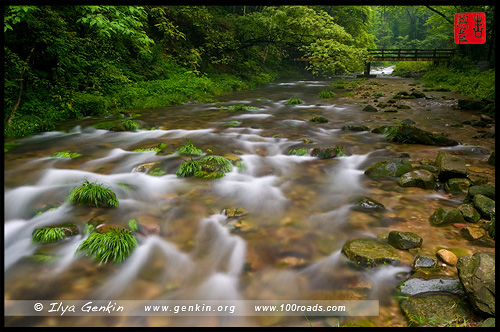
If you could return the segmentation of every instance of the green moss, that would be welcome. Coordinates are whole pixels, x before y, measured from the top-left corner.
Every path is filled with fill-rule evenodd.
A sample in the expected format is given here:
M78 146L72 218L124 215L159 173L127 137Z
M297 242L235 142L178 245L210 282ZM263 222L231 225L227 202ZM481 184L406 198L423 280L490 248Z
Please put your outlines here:
M115 207L119 205L119 203L114 192L110 189L102 186L104 185L96 183L92 183L85 179L82 184L74 188L71 192L67 198L67 201L72 204L78 205L79 204L88 205L98 207Z
M109 232L99 233L91 233L89 237L81 243L76 252L84 252L87 257L91 257L96 261L103 263L107 263L108 261L112 261L116 263L120 263L131 255L133 251L138 245L138 243L134 235L133 236L129 230L124 229L110 228Z
M304 156L308 154L308 149L304 148L300 148L298 149L292 149L289 151L289 155L291 155Z
M309 122L316 123L327 123L328 121L329 120L324 117L320 116L315 116L317 117L311 117L309 120Z
M257 110L260 108L241 104L233 104L235 105L225 106L221 106L220 109L225 109L233 111L242 111L253 110Z

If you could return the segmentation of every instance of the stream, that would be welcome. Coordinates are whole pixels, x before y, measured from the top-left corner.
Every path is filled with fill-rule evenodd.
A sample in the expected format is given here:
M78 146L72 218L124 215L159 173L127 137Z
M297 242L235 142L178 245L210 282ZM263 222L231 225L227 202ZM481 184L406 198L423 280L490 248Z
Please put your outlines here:
M414 252L401 251L402 264L362 270L353 268L340 252L344 243L351 238L376 238L394 230L414 232L424 238L420 253L434 256L437 248L460 248L471 254L479 250L494 252L494 248L479 248L464 240L453 226L436 228L429 225L429 217L438 207L459 205L458 198L443 191L399 187L395 180L372 180L363 173L373 163L407 152L415 165L422 159L434 160L440 150L447 150L464 158L473 174L494 183L495 168L485 162L495 147L495 138L480 138L481 133L493 130L458 124L468 120L479 120L480 112L456 110L459 93L428 91L425 98L401 100L411 108L388 112L362 112L363 106L388 101L397 91L424 90L415 80L388 76L390 69L377 71L378 77L365 81L354 95L346 89L335 89L337 98L319 99L318 94L340 78L275 82L251 91L235 92L216 97L212 103L190 102L184 105L133 111L133 117L145 130L117 132L91 127L102 120L88 118L61 124L60 130L22 139L4 156L4 180L5 300L214 300L380 300L380 314L369 318L376 326L407 326L391 290L410 273ZM5 326L308 326L309 322L302 316L240 316L236 317L184 316L67 316L6 317ZM81 232L85 223L93 218L127 228L129 220L134 219L150 232L136 235L139 245L130 257L121 264L100 264L74 252L86 236ZM219 179L180 178L175 173L185 158L174 153L188 139L199 149L240 161L240 165ZM383 135L365 131L341 130L344 125L365 125L371 129L411 118L419 128L445 135L461 143L454 148L389 142ZM71 205L64 200L72 188L84 181L104 183L116 193L119 203L117 208L91 208ZM68 222L76 223L81 233L52 244L34 245L30 239L36 228ZM341 146L346 156L327 159L289 154L289 149L323 147ZM386 211L369 213L352 210L351 201L359 196L369 196L384 204ZM313 326L334 326L332 317L309 317ZM56 152L68 150L82 155L73 159L51 158ZM162 172L154 175L139 171L138 166L152 163ZM167 145L161 152L132 152L139 148L154 146L160 143ZM251 106L249 110L233 111L226 107L237 104ZM313 115L328 118L328 123L308 122ZM288 98L301 98L303 104L285 105ZM36 210L48 205L56 207L39 215ZM347 77L341 79L348 83L359 79ZM358 317L339 317L341 322ZM40 263L35 257L49 258Z

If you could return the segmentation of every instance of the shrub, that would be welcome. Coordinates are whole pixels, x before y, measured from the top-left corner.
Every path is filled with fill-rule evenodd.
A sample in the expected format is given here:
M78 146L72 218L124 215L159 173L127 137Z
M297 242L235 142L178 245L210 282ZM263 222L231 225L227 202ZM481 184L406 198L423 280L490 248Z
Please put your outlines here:
M94 183L89 182L88 180L84 180L82 184L74 188L71 192L67 199L68 202L76 205L81 204L93 206L98 207L115 207L119 205L119 203L114 192L108 188L104 188L102 184Z
M95 260L101 263L107 263L110 259L116 263L119 263L129 257L133 251L138 245L138 243L135 237L129 230L114 228L110 228L110 230L106 232L100 233L95 232L90 234L90 236L80 244L76 251L77 252L83 251L87 257L91 257Z

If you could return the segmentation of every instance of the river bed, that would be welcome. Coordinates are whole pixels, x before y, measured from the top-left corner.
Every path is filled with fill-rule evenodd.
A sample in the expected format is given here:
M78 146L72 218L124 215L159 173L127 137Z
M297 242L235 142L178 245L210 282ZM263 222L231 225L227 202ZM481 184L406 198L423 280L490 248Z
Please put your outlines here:
M331 84L340 79L275 82L255 90L230 93L216 98L213 103L192 102L179 106L130 112L145 130L118 133L89 126L103 120L86 119L60 124L62 130L17 140L19 144L4 155L5 196L5 300L207 300L380 300L380 315L369 318L376 326L407 326L392 290L410 271L415 252L401 251L402 265L362 270L354 269L340 252L345 241L358 237L376 238L394 230L415 232L424 239L419 253L433 256L438 248L457 248L469 254L481 251L494 253L494 248L476 246L465 240L454 226L436 228L429 225L429 217L438 207L459 205L460 198L442 191L399 187L394 180L377 181L364 176L364 171L375 162L395 157L399 153L408 153L414 165L422 159L434 160L441 149L463 157L473 175L494 183L495 169L485 161L496 147L494 138L479 138L483 132L494 131L494 127L483 128L461 125L463 121L480 120L480 112L456 110L458 93L429 91L424 98L399 101L411 108L390 112L363 113L363 106L388 101L398 91L423 90L414 80L382 76L358 84L358 90L333 89ZM99 264L73 252L84 239L82 234L52 244L32 245L31 234L37 228L73 221L80 229L92 217L126 228L130 218L152 230L150 235L138 236L139 246L123 264ZM310 323L303 317L230 317L180 316L54 317L5 317L7 326L306 326ZM173 152L185 143L187 138L201 150L217 155L240 159L240 165L220 179L179 178L174 174L184 159ZM391 143L382 134L341 130L344 125L364 125L370 128L393 124L410 118L419 128L446 135L462 144L452 147ZM75 207L65 202L66 194L85 179L106 184L117 194L120 206L110 209ZM326 159L288 154L290 149L330 146L342 146L346 156ZM358 196L369 196L384 204L386 211L377 213L358 212L351 209L351 201ZM155 176L134 170L139 166L156 162L162 173ZM310 318L312 326L335 326L334 318ZM74 159L51 158L54 153L67 150L83 155ZM167 145L161 152L132 152L138 148L152 146L160 143ZM337 98L321 99L317 95L324 89L335 90ZM248 105L251 109L236 112L226 108L236 104ZM38 215L33 212L47 204L54 204L56 208ZM288 98L301 98L303 104L285 105ZM312 116L326 117L327 123L308 122ZM37 255L54 258L41 264L32 258ZM444 273L456 276L456 268L443 266ZM348 321L354 317L340 317L336 322ZM342 78L346 84L360 79Z

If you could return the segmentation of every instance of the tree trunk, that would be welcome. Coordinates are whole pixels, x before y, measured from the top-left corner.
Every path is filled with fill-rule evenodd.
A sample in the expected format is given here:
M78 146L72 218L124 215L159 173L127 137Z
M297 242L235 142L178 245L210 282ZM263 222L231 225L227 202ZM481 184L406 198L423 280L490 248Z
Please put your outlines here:
M18 97L16 103L12 109L7 122L7 126L10 126L12 120L18 107L19 107L21 100L23 89L24 83L23 85L24 78L24 74L29 63L30 58L34 51L34 47L33 47L30 52L30 53L25 61L26 65L27 66L24 66L21 72L19 80L19 90Z

